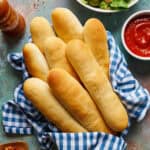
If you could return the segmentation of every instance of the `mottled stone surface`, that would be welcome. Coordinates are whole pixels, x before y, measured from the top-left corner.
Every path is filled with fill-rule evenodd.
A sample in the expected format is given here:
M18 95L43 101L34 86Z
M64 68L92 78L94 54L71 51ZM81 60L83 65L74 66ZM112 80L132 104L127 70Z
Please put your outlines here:
M84 8L75 2L75 0L9 0L17 9L19 11L25 16L27 26L26 33L21 39L13 39L3 36L0 32L0 113L2 104L8 100L13 98L13 93L14 89L21 79L20 74L15 72L9 65L6 60L7 54L10 52L17 52L21 51L23 45L28 41L29 31L29 24L31 19L35 16L46 16L50 21L50 12L56 7L60 6L70 8L79 18L83 24L88 18L93 17L97 17L102 20L107 29L111 31L114 35L118 44L125 55L127 59L130 68L132 72L143 85L145 87L150 91L150 62L142 62L134 59L127 54L122 46L121 39L121 29L125 19L133 13L139 10L146 9L150 9L150 4L149 0L139 0L140 2L135 6L130 9L130 10L114 14L102 14L90 11ZM130 133L127 139L128 143L128 150L150 150L150 146L149 142L150 136L150 111L142 123L137 123L130 129ZM10 136L6 135L3 131L2 124L0 124L0 143L15 140L23 140L27 142L30 146L30 150L38 150L39 146L34 136ZM1 119L1 112L0 114L0 121Z

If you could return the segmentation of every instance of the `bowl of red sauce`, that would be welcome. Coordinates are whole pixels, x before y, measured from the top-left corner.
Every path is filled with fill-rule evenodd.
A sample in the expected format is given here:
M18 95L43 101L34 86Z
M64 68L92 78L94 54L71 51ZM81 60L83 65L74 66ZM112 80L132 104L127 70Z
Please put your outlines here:
M128 53L134 57L141 60L150 60L150 10L141 10L143 11L139 11L130 16L125 22L122 29L122 36L121 34L123 44Z

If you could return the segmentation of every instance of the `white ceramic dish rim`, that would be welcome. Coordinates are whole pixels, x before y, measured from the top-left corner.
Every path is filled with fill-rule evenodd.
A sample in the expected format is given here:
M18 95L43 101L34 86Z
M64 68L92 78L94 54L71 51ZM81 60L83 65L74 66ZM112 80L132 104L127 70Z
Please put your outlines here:
M125 22L122 28L121 37L123 45L128 53L132 56L140 60L146 60L144 61L149 60L150 60L150 57L145 57L139 56L135 54L132 52L131 51L127 46L125 41L124 36L125 30L129 22L133 19L137 17L145 14L149 14L150 16L150 10L142 10L140 11L139 11L131 15Z
M78 3L87 8L94 11L104 13L114 13L122 11L120 10L106 10L98 8L95 8L91 6L87 5L82 2L80 1L82 0L76 0ZM132 0L129 4L129 8L136 4L139 0Z

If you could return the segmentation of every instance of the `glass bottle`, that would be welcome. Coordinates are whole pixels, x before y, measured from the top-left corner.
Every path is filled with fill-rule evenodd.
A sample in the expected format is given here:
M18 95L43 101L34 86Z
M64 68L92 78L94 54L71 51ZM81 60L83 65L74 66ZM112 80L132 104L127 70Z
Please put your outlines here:
M0 0L0 30L5 33L11 36L18 36L23 34L25 30L25 21L22 15L15 10L8 2L7 0Z

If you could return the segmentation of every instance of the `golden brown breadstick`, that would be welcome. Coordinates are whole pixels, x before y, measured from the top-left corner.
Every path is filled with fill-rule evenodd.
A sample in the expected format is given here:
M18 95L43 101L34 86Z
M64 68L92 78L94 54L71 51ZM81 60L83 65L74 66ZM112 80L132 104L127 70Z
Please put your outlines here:
M128 116L126 111L117 95L114 92L108 79L101 66L100 67L91 51L85 43L80 40L73 40L68 43L66 50L67 57L77 73L93 99L97 105L105 121L110 128L115 131L121 131L125 129L127 127L128 123Z
M61 68L65 70L77 79L78 79L77 75L73 69L71 65L68 61L66 57L65 50L66 52L65 48L66 50L66 45L60 38L56 37L51 37L47 38L44 44L44 53L50 69L54 68L58 67L56 68Z
M108 133L112 133L111 132L106 125L97 108L93 101L90 97L86 90L82 87L78 81L74 79L71 75L64 70L63 69L55 68L49 72L48 79L48 83L50 87L54 93L61 104L65 107L68 112L70 112L73 117L85 128L89 131L100 131Z
M29 73L34 77L40 78L41 79L45 81L47 80L48 71L49 71L48 65L45 59L45 58L39 49L35 44L31 43L27 43L27 45L26 43L23 49L23 53L25 64Z
M65 8L57 8L53 10L51 15L54 28L58 36L66 42L67 42L73 39L83 39L82 34L83 28L79 20L78 19L69 9Z
M52 95L51 90L46 82L43 81L37 78L31 78L26 80L23 87L25 95L33 104L47 119L56 125L61 131L68 132L86 132L86 129L85 129L76 121L72 118L69 114L58 102L56 98Z
M38 46L42 53L43 53L43 47L45 39L49 38L47 37L55 36L54 32L47 19L43 17L36 17L32 19L30 26L30 30L33 42Z
M98 19L94 18L92 18L87 20L84 26L83 33L84 40L85 42L90 48L100 66L104 69L104 71L108 77L109 75L109 54L107 40L107 36L105 28L102 23Z

